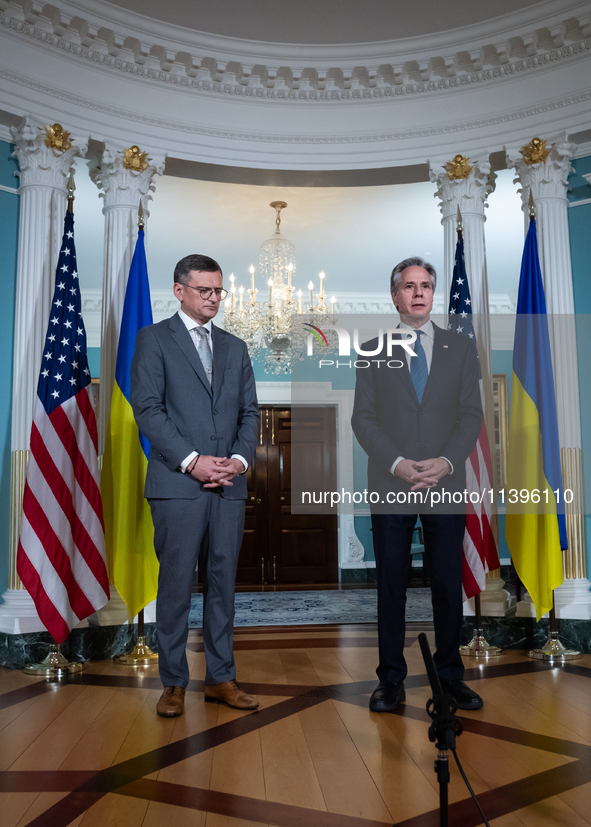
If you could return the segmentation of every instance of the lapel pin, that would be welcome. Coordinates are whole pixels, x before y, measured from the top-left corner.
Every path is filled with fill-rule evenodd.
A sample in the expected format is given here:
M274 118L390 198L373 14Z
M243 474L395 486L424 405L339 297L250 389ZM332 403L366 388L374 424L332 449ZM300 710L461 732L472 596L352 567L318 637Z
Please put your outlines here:
M448 345L443 345L443 348L446 349L448 348Z

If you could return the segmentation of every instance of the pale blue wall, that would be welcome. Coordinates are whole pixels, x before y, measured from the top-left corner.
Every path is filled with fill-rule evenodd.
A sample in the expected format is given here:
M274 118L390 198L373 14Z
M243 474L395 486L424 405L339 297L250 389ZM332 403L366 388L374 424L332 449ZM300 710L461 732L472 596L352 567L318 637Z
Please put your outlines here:
M589 505L591 493L591 387L589 367L589 355L591 351L591 311L591 203L569 207L568 213L572 262L575 309L577 316L577 334L579 361L579 379L581 406L583 469L586 492L588 571L591 571L591 551L589 546L591 539L591 509ZM569 196L571 203L591 199L591 185L581 176L591 173L591 155L573 161L574 171L569 178L570 191Z
M0 312L0 336L4 345L2 363L0 367L0 594L7 586L10 464L10 419L12 380L12 354L18 220L18 196L0 190L0 239L2 246L2 257L0 261L0 282L3 288ZM575 297L575 307L578 317L579 364L581 369L586 368L587 362L586 356L591 350L591 327L580 314L591 314L591 204L569 208L569 221ZM588 414L591 409L591 383L581 377L584 466L587 489L591 490L591 418ZM575 201L591 198L591 188L581 174L591 172L591 156L574 161L575 172L570 177L571 192L568 199ZM10 157L11 145L0 141L0 184L15 188L19 183L12 175L17 167L15 160ZM366 485L366 456L356 442L354 448L354 490L362 490ZM366 550L366 560L374 559L368 517L357 517L355 522L358 535ZM511 351L494 351L493 356L493 372L508 374L510 394ZM335 389L351 388L351 371L327 370L325 380L332 382ZM261 362L254 362L256 381L288 381L289 376L276 376L264 372ZM99 376L100 348L89 348L89 359L92 376ZM97 233L95 221L93 232L102 240L102 225ZM591 538L591 516L587 533ZM379 289L377 285L367 285L368 289ZM500 556L505 556L506 549L502 546Z
M0 352L2 356L0 363L0 595L6 590L8 583L8 555L10 500L10 473L11 429L10 424L12 393L12 377L15 289L17 250L19 197L15 194L0 190L0 279L1 291L0 314ZM18 181L13 174L17 167L15 159L11 158L12 146L6 142L0 140L0 184L12 188L18 187Z

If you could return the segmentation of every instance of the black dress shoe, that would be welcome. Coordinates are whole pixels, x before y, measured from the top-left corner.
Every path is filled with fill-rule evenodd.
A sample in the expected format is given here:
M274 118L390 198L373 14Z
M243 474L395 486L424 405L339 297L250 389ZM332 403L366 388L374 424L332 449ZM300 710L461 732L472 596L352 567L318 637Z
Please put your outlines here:
M369 707L371 711L378 712L393 712L401 702L405 700L405 690L403 682L396 682L380 681L377 688L373 692L369 702Z
M440 678L442 689L453 698L458 709L465 710L476 710L483 707L483 700L476 692L471 689L461 680L457 680L447 681Z

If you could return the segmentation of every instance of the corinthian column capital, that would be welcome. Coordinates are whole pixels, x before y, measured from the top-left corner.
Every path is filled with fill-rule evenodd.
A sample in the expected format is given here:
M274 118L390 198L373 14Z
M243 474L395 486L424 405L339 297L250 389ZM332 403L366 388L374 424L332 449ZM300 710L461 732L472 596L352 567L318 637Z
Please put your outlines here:
M489 157L475 158L462 158L462 156L456 156L447 162L435 161L430 162L430 180L437 185L435 196L439 199L443 220L456 217L458 205L463 216L467 214L475 214L484 216L488 196L494 189L494 180L496 176L492 175Z
M23 119L19 126L10 128L11 138L15 145L14 156L18 159L20 170L20 187L39 186L48 186L66 192L66 183L74 158L78 156L85 157L88 144L88 137L73 136L63 130L59 140L48 138L48 127L52 127L28 116Z
M165 157L142 153L140 155L148 156L134 168L129 168L129 150L124 150L107 145L98 166L91 168L90 173L91 178L101 190L100 195L104 200L104 211L119 207L130 208L136 210L141 199L144 210L147 214L147 203L153 197L149 194L155 190L154 177L163 173L165 161Z
M529 194L531 189L535 201L546 199L560 199L567 203L567 195L568 177L573 168L570 162L576 149L576 144L565 141L557 141L548 149L532 157L528 150L532 143L522 147L505 147L507 162L508 167L515 169L522 187L520 191L523 211L528 210Z

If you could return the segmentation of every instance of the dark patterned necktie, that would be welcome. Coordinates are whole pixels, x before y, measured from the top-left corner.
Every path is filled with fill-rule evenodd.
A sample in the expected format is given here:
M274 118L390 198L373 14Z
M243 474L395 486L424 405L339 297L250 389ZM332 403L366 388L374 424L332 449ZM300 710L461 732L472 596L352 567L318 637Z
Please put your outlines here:
M416 356L411 358L411 377L419 402L421 402L428 377L428 372L426 356L420 339L424 332L419 330L417 333L417 337L414 348Z

